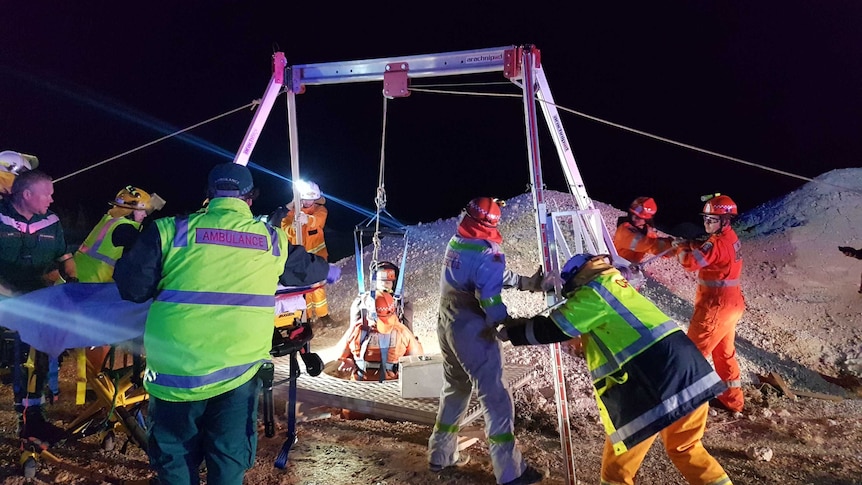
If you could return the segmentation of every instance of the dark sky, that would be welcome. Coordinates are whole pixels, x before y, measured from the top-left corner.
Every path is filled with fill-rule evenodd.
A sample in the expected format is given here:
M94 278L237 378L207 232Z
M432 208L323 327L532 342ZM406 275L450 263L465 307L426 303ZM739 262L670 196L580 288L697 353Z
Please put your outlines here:
M481 7L463 6L471 2L421 4L358 2L347 8L328 2L281 2L282 7L266 7L264 2L210 1L119 3L82 7L76 2L2 2L0 57L0 147L38 155L44 170L58 178L260 98L271 74L270 60L273 50L285 51L289 65L425 54L529 44L538 47L551 91L559 105L650 133L806 177L813 177L835 168L859 166L862 159L862 28L862 2L833 0L828 2L566 2L482 3ZM474 195L512 197L526 191L529 178L520 99L415 94L390 101L386 146L388 211L406 224L452 217ZM801 186L802 181L646 138L562 112L562 118L590 197L622 208L639 195L653 195L660 205L658 221L668 228L682 222L698 222L699 195L717 191L731 195L744 211ZM165 214L193 210L203 199L206 173L214 164L232 159L251 120L251 111L243 110L191 131L188 136L159 143L56 183L54 209L69 220L93 225L111 197L127 183L158 193L168 201ZM297 97L301 173L334 197L372 209L379 168L382 118L381 83L312 87ZM284 97L279 97L251 162L289 177L289 148ZM290 198L290 186L269 174L253 171L263 194L253 209L264 214ZM331 201L328 233L339 239L366 217ZM564 180L542 119L544 178L549 189L565 190ZM413 85L478 81L469 77L414 80ZM511 85L473 87L484 92L517 92Z

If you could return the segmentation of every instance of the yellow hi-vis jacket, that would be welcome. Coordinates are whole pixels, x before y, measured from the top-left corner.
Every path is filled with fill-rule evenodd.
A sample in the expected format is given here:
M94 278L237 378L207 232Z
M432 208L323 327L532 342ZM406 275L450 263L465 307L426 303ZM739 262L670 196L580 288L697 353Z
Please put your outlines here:
M77 271L77 276L80 282L113 282L113 273L116 262L123 254L123 247L114 245L112 238L114 232L121 224L131 224L135 229L140 230L141 224L124 217L115 217L105 214L100 221L90 233L75 253L74 258Z

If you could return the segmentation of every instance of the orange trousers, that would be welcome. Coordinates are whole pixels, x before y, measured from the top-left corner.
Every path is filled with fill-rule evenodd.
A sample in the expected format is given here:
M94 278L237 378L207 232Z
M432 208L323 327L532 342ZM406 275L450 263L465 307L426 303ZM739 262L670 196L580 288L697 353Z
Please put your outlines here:
M731 411L742 411L744 404L744 397L741 387L741 377L739 365L736 358L735 341L735 328L745 309L744 301L739 297L721 298L705 303L696 301L694 313L690 322L690 326L687 334L703 355L707 358L711 356L716 373L728 386L728 390L717 397Z
M607 437L604 445L601 475L601 485L633 485L635 476L644 458L656 437L660 435L669 458L691 485L732 485L731 481L719 463L706 451L701 442L706 426L709 405L704 404L686 416L679 419L657 434L636 445L621 455L617 456L610 441Z
M305 295L307 307L307 312L309 316L315 316L319 318L329 315L329 311L325 287L322 286Z

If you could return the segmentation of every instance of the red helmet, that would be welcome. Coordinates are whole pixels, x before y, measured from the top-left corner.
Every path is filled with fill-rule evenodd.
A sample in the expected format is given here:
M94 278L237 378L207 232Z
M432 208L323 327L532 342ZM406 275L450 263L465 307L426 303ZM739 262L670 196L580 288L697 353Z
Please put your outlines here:
M476 221L483 226L495 228L498 224L501 216L501 212L500 207L505 205L505 202L495 198L485 197L479 197L470 201L466 208L466 212L468 216Z
M738 213L738 209L736 203L728 196L719 194L706 200L706 202L703 208L701 215L726 216L736 216Z
M396 310L396 306L395 301L391 294L386 292L379 292L376 297L375 300L376 313L378 317L386 317L395 314Z
M648 220L653 218L657 211L657 205L652 197L637 197L631 204L629 210L631 214L643 219Z

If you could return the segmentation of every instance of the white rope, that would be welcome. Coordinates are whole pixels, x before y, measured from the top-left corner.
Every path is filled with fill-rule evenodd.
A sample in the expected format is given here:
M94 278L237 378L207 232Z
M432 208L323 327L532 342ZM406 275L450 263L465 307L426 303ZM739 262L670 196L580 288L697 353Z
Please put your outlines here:
M244 109L255 106L260 104L260 100L255 100L250 103L232 110L226 112L190 126L137 147L129 150L91 165L79 170L58 178L54 179L54 182L58 182L102 165L145 148L161 142L168 139L188 131Z
M388 109L388 99L384 94L383 99L383 114L381 146L378 185L375 197L376 212L375 219L375 229L372 240L373 242L373 249L371 265L371 270L376 270L380 246L380 239L379 235L380 225L380 217L381 211L385 209L386 204L385 181L384 177L385 169L385 152L386 126Z
M813 182L833 187L842 190L862 194L860 190L830 183L752 162L713 151L704 149L657 135L606 120L556 104L537 99L537 100L553 106L559 109L593 121L643 136L691 150L771 172L809 182ZM505 93L488 93L417 88L411 86L411 91L439 94L500 97L509 97L522 98L522 95Z

